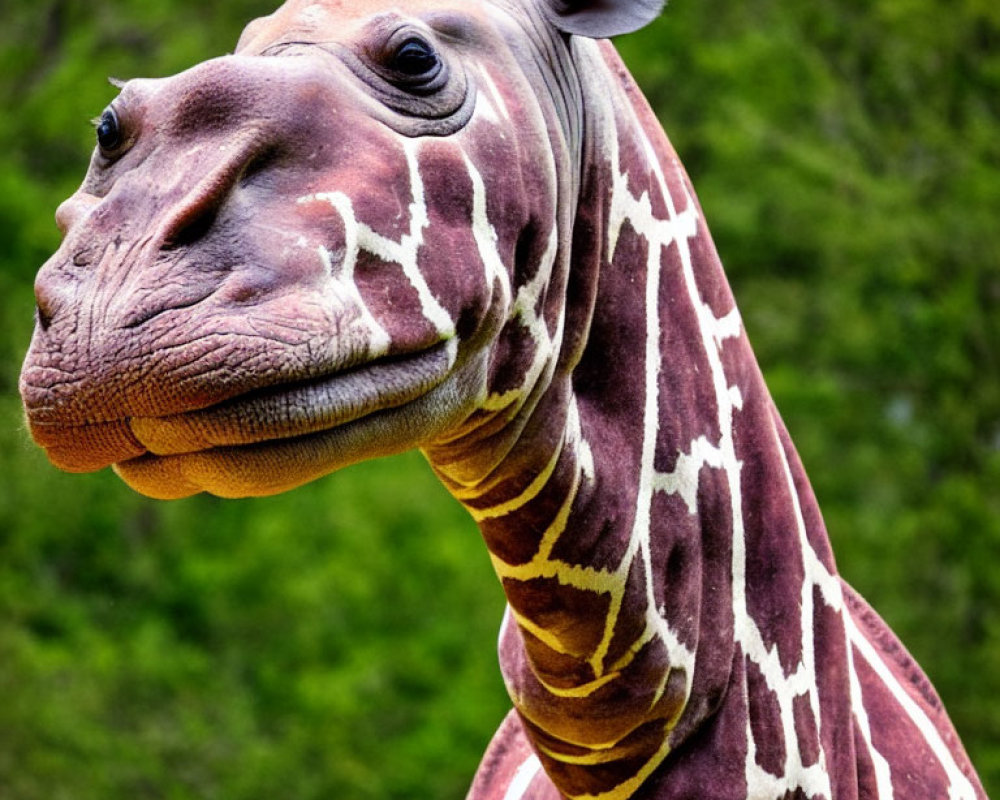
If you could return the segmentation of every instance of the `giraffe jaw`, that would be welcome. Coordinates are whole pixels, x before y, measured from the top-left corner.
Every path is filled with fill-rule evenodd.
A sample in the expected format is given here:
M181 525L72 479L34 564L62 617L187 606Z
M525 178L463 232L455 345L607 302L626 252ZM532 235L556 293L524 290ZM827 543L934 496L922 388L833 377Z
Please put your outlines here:
M456 358L457 344L454 338L410 357L381 359L333 376L255 391L203 409L161 417L134 417L127 421L130 433L146 452L114 463L114 471L132 488L151 497L168 500L204 491L224 497L259 496L282 492L356 461L409 449L440 423Z
M236 396L226 396L217 402L155 416L123 407L118 416L83 419L72 408L28 407L27 421L32 435L56 466L72 472L90 472L112 465L125 481L144 494L165 499L206 491L223 496L268 495L303 483L354 461L398 451L420 444L424 435L438 432L432 423L450 421L448 398L457 394L447 390L464 373L457 367L458 341L453 336L405 354L371 358L358 365L341 368L307 379L290 378L274 385L249 386Z
M162 456L198 452L216 447L238 446L311 434L349 423L368 415L406 404L438 385L445 378L454 358L454 349L441 344L415 356L379 359L356 368L317 378L252 391L209 407L182 413L156 417L135 416L127 421L134 436L151 454Z

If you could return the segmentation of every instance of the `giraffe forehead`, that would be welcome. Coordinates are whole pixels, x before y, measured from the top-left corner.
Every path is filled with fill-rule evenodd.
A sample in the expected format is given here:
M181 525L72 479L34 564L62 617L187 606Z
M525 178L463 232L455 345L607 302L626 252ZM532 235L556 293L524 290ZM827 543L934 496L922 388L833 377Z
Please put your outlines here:
M278 9L279 14L283 13L299 15L304 19L312 19L323 21L334 19L348 19L386 10L397 10L403 13L419 13L447 8L472 8L479 4L472 0L461 0L460 4L452 0L382 0L289 0Z
M348 38L367 21L380 15L393 14L403 17L420 18L443 13L470 18L482 18L484 12L480 3L473 0L404 0L397 2L382 0L288 0L272 14L251 22L243 33L236 51L259 50L278 40L292 36L308 40L336 41Z

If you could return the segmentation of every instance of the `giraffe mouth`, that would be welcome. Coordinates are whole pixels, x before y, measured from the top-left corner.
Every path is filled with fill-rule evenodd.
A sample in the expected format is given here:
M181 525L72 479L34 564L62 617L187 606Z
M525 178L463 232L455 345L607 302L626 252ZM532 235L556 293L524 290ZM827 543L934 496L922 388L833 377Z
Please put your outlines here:
M73 472L91 472L111 465L136 490L157 498L176 498L206 490L224 496L271 494L298 485L348 463L417 446L411 436L429 428L456 364L458 345L453 337L415 352L384 357L307 380L291 381L253 389L212 405L160 416L134 416L78 425L28 418L32 436L45 448L53 464Z
M113 463L116 473L134 489L153 498L174 499L205 491L223 497L260 496L282 492L362 459L395 453L413 447L431 421L456 361L457 341L449 340L414 355L385 358L323 378L253 391L205 408L165 417L135 417L128 420L130 433L145 452Z
M135 416L128 420L131 433L148 454L155 456L175 456L213 449L245 446L306 436L350 424L367 417L408 404L436 387L445 380L455 360L454 340L441 343L414 355L384 357L353 368L317 378L281 384L251 391L208 407L171 415L152 417Z

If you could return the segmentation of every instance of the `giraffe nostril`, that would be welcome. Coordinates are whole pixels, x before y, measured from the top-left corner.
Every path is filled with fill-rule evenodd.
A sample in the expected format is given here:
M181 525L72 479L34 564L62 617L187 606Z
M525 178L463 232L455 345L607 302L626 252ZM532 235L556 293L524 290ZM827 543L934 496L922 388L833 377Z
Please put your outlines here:
M43 281L37 280L35 286L36 312L36 321L38 325L43 331L48 329L57 313L58 307L55 294Z
M160 232L160 250L171 250L193 244L205 237L212 229L232 191L237 188L243 172L242 165L246 160L238 157L201 181L170 213Z
M205 237L213 226L218 215L219 203L213 203L194 205L183 210L173 218L164 232L161 242L160 250L170 250L190 245Z
M160 231L160 250L169 250L191 245L205 237L212 228L232 186L232 182L226 174L210 176L185 197L171 210Z
M44 331L48 330L52 321L52 315L43 306L39 305L36 308L36 321L38 326Z
M160 250L169 250L193 244L207 236L216 224L232 193L252 180L274 160L277 150L261 138L258 131L253 130L226 148L227 156L207 171L198 171L199 179L184 195L173 201L159 230Z

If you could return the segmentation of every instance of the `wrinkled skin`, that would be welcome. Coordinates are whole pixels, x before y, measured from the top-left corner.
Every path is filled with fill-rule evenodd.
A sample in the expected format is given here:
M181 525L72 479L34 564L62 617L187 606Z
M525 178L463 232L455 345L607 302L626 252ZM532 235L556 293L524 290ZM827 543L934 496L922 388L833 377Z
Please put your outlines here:
M235 55L208 62L170 79L130 81L112 105L124 139L116 151L97 150L82 188L57 210L64 242L37 277L38 324L20 383L32 434L59 467L86 471L112 465L133 488L157 497L176 497L199 491L240 495L278 492L363 457L408 449L455 430L487 392L489 352L503 348L496 335L510 313L514 248L543 248L557 190L548 128L539 107L511 108L510 120L489 120L490 137L481 136L474 65L486 58L514 77L516 56L484 13L449 14L445 3L422 3L420 17L348 8L293 3L248 27ZM414 34L434 42L444 74L430 92L408 93L405 76L393 74L394 47ZM472 225L472 173L463 164L466 152L481 169L484 195L499 201L482 236L496 239L494 275L468 260L479 251ZM372 231L410 254L379 259L358 243ZM420 270L423 279L407 280L405 269Z

